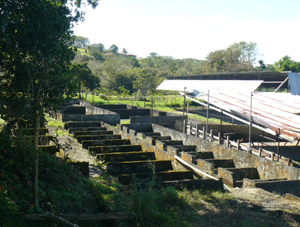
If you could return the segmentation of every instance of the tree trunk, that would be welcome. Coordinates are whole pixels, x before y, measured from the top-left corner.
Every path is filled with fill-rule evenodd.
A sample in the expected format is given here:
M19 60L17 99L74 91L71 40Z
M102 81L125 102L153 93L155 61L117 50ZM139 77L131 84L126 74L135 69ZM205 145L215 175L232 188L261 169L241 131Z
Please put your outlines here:
M38 170L39 150L39 134L40 122L41 110L39 98L37 97L35 101L34 122L35 129L34 142L33 162L33 204L37 206L39 205L38 192Z
M79 99L81 99L81 81L79 81Z

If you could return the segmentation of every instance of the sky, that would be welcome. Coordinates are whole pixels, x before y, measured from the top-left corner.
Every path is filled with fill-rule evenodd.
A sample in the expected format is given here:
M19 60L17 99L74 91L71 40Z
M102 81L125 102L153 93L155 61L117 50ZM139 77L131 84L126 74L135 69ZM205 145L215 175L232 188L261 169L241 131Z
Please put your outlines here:
M233 44L242 41L257 43L260 55L258 58L263 60L267 64L272 64L288 54L294 61L300 61L300 0L188 0L101 0L99 5L95 10L90 7L83 8L86 13L84 22L79 22L73 29L75 35L89 38L91 43L102 43L107 50L113 43L119 47L119 53L124 48L130 53L143 58L149 56L149 53L154 52L162 56L169 56L180 59L187 58L193 58L203 60L212 51L224 49Z

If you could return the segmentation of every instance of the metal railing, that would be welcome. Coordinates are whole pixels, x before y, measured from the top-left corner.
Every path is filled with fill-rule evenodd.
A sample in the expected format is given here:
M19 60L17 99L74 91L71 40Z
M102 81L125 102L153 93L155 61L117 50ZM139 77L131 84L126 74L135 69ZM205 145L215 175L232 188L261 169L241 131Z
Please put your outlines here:
M274 152L268 151L265 149L261 148L261 147L257 149L252 146L250 153L248 150L249 149L247 145L241 144L239 140L235 141L230 140L230 136L228 135L227 134L226 139L223 139L220 132L218 132L218 135L213 135L213 130L211 129L207 134L205 126L201 128L197 126L195 127L191 126L191 124L187 124L186 127L186 134L195 136L207 141L226 146L224 147L232 148L256 155L272 161L277 161L277 160L282 163L289 165L295 165L300 166L300 162L295 161L290 158L285 157L281 155L277 156L278 155Z

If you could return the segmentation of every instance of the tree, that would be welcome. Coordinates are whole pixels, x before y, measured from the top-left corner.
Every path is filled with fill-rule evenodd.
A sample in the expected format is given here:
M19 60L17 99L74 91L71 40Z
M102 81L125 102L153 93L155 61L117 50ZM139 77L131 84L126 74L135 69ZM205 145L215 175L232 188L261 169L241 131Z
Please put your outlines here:
M81 92L82 86L92 91L100 85L100 81L98 77L95 77L90 69L87 64L89 64L86 62L84 63L79 63L81 64L75 63L73 64L71 70L74 77L75 75L76 83L78 84L78 88L79 98L81 98Z
M89 46L89 48L90 50L95 49L99 50L100 53L104 53L105 49L105 46L101 43L97 44L93 44Z
M206 58L207 61L205 69L207 73L230 72L237 72L250 71L254 70L254 65L257 59L258 51L257 44L251 42L249 43L243 42L233 44L226 49L210 52Z
M127 54L128 53L126 49L124 48L123 47L122 53Z
M149 91L152 93L154 93L157 86L158 80L157 74L158 72L157 70L149 67L145 68L142 68L138 69L136 79L133 84L135 89L140 89L142 93L142 95L146 95L148 90Z
M96 48L92 48L91 50L90 48L90 52L89 50L91 57L92 55L94 59L98 61L103 61L104 59L104 57L100 50Z
M81 48L86 49L90 42L88 38L80 36L75 36L74 46L78 48Z
M39 152L38 145L39 137L40 119L42 118L44 109L48 110L55 109L65 96L73 95L76 87L69 67L75 53L75 49L69 47L74 45L71 29L72 24L83 18L83 14L79 9L81 1L71 0L43 0L39 1L31 0L0 1L0 51L1 69L0 80L0 110L4 112L3 116L9 121L14 117L20 117L19 110L24 110L24 106L29 103L31 104L34 114L33 120L35 129L34 144L33 171L33 203L38 206L38 160ZM97 1L88 0L88 4L97 7ZM16 106L17 102L21 106Z
M108 51L110 53L118 53L118 47L114 44L112 45L111 45Z
M278 61L274 63L275 70L278 71L285 71L300 72L300 62L297 62L291 59L292 58L288 56L284 56L283 58Z

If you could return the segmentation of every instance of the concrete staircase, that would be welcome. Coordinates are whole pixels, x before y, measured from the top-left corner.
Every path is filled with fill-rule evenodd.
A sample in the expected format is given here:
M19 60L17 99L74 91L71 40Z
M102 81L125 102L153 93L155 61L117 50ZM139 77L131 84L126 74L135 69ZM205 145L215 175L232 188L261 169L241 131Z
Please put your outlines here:
M97 122L72 122L66 123L65 127L72 133L79 143L81 143L83 148L88 149L88 152L98 160L105 164L107 173L117 177L121 183L128 184L136 178L143 179L153 179L163 185L172 185L172 181L176 187L177 186L183 187L184 186L191 188L197 186L197 180L194 180L192 172L188 170L174 171L171 160L156 160L154 152L142 151L142 147L139 145L131 145L130 140L122 139L121 135L117 135L107 129ZM148 132L142 133L142 137L151 136L161 139L170 139L170 137L161 137L160 133ZM168 140L168 143L176 145L182 146L182 142Z

